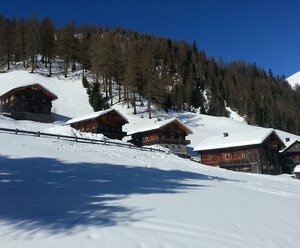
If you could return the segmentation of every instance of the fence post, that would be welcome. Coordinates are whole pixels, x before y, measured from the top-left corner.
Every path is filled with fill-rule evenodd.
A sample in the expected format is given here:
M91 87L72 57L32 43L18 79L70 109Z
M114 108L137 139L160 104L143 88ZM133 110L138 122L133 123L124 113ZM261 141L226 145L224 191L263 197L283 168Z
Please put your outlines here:
M58 133L57 138L60 139L60 135Z
M37 137L40 137L40 131L37 131Z
M16 128L15 130L15 134L18 134L18 129Z
M75 136L75 142L77 142L77 136Z

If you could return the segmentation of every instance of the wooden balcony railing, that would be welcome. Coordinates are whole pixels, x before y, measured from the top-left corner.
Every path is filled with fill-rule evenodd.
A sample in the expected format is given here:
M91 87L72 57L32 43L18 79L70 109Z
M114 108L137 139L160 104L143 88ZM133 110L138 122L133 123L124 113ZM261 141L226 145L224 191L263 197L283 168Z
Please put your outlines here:
M143 144L146 145L156 144L161 143L169 144L186 145L190 144L190 140L177 139L161 138L155 138L157 139L153 139L143 140Z

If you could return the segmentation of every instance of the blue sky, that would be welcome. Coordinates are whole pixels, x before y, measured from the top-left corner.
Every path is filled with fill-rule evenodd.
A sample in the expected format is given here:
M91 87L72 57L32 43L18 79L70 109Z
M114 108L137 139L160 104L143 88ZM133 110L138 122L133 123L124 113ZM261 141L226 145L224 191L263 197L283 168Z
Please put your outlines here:
M59 0L44 1L38 0L1 1L0 14L9 17L28 17L34 12L38 18L50 17L59 27L73 20L79 25L83 23L94 24L102 26L120 27L179 40L184 40L191 43L196 40L199 50L205 50L208 56L212 56L216 58L222 57L225 62L240 60L248 62L255 62L258 66L267 70L271 69L274 74L288 76L300 70L300 1L294 0L200 0L175 0L171 1L163 0L98 0Z

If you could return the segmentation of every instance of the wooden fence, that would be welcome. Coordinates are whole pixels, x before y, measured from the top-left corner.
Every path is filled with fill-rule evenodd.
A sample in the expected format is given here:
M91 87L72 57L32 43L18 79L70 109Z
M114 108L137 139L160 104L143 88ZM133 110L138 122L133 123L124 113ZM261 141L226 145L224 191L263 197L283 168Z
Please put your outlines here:
M30 131L17 129L1 128L0 129L0 133L3 132L17 135L21 134L30 136L41 137L46 137L60 139L67 140L80 143L86 143L93 144L108 145L113 146L124 147L132 149L136 149L144 151L161 152L169 154L173 152L164 150L148 147L139 147L135 146L132 144L128 144L124 143L105 140L92 139L79 137L77 136L71 136L56 134L46 133L38 131Z

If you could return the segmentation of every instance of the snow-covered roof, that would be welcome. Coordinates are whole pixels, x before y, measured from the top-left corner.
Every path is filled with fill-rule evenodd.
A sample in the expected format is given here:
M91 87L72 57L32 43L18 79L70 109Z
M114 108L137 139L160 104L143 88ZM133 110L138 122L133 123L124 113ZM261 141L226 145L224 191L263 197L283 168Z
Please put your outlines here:
M136 130L134 130L128 133L128 135L132 135L132 134L144 132L152 130L156 130L161 128L165 126L171 124L169 123L175 122L179 123L186 130L188 134L192 134L193 132L185 125L182 122L175 118L171 118L171 119L164 120L162 121L158 121L155 123L151 125L147 125L143 126L140 128Z
M128 119L122 114L117 110L115 109L109 109L105 110L96 112L86 115L75 118L72 119L66 122L67 125L74 123L81 122L79 121L94 119L106 114L110 112L114 111L120 115L125 121L127 123L128 123Z
M41 88L46 91L53 96L54 100L58 98L58 96L54 93L44 86L38 83L33 83L35 84L25 84L18 87L15 87L11 88L3 93L2 92L1 96L6 94L12 91L15 91L20 89L29 87L33 86L37 86Z
M273 132L274 132L274 129L267 129L261 128L263 129L259 129L247 132L233 133L229 133L228 136L222 135L210 137L203 140L199 145L194 148L194 152L195 151L214 150L215 149L227 148L243 146L255 145L263 143L264 140Z
M295 165L297 166L294 168L294 173L300 173L300 164L299 165Z
M289 141L285 144L287 146L282 150L279 152L282 153L288 150L291 146L295 144L295 142L300 142L300 141L296 139L293 139Z

